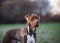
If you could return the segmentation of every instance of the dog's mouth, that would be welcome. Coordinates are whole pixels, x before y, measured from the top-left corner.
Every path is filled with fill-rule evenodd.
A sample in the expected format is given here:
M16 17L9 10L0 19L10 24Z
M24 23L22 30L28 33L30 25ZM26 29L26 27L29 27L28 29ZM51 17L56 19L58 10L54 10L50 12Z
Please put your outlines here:
M33 27L39 27L39 24L37 24Z

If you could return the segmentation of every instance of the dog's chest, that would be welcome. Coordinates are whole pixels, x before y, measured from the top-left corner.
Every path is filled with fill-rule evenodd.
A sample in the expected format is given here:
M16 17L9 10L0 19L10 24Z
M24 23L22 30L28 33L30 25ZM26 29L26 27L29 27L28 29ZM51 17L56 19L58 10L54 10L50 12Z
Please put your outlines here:
M30 42L35 43L35 40L33 35L30 36L28 33L27 38L27 43L32 43Z

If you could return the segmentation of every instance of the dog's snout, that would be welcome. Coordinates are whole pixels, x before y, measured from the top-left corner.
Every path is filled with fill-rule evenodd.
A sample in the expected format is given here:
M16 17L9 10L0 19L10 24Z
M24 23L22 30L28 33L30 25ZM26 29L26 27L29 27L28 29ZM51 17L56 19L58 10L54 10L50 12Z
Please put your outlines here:
M38 23L38 22L37 21L37 23Z
M37 24L39 23L37 22L36 22Z
M39 25L37 21L35 26L38 27Z

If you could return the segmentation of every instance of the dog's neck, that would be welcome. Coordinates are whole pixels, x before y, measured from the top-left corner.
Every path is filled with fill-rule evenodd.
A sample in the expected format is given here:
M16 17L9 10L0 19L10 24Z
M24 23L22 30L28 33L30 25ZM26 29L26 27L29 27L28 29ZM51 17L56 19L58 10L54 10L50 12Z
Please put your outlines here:
M29 25L27 27L27 34L32 35L33 34L34 36L35 32L35 28L34 26L31 31L30 29L31 29Z
M29 34L31 28L32 29L33 33L36 27L29 28L31 27L29 26L27 26L27 30Z

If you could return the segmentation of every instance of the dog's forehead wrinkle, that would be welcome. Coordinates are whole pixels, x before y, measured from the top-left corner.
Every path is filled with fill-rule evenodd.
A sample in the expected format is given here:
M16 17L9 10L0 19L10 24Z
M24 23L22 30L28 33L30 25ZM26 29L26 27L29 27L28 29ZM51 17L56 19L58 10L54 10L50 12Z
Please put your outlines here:
M38 19L40 18L36 16L32 16L34 17L31 17L31 19Z

